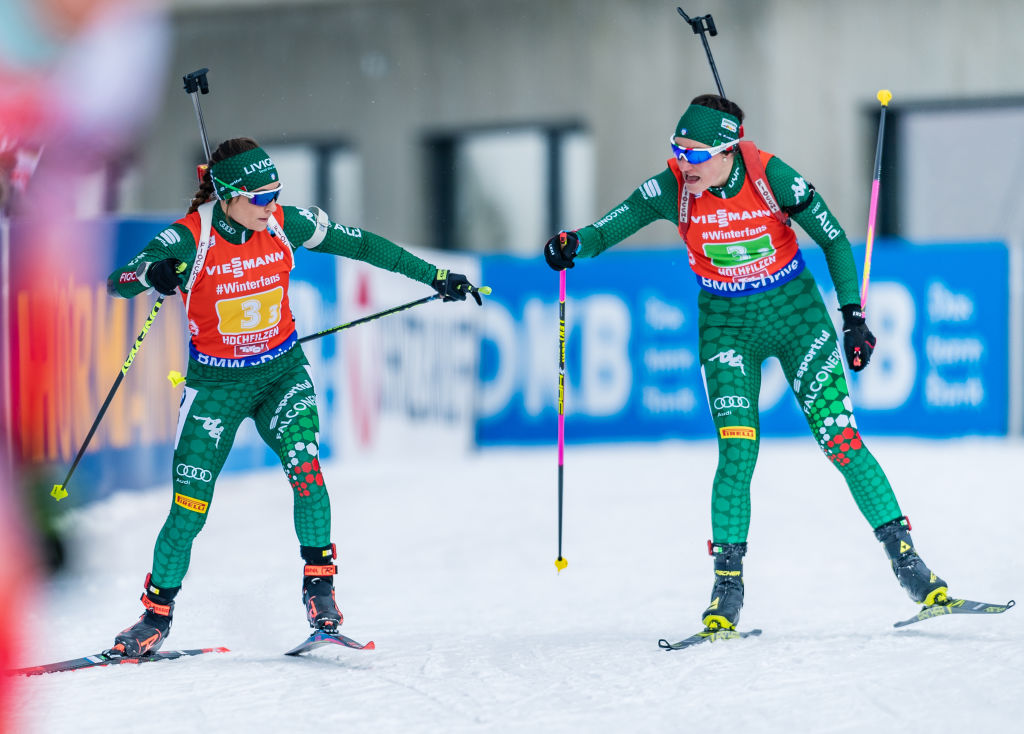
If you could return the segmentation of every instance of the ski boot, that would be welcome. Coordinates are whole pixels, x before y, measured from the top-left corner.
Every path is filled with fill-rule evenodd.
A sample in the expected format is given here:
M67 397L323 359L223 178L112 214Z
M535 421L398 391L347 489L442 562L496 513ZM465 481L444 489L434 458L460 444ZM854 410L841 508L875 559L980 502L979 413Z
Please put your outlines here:
M335 635L343 622L343 617L336 604L332 578L337 573L335 564L323 562L335 560L336 556L335 544L322 547L300 546L301 555L305 561L302 597L305 605L309 624L313 629Z
M747 549L747 543L715 544L708 540L709 555L714 555L714 566L715 580L711 595L711 602L702 615L702 620L707 630L735 629L738 623L744 597L744 585L742 577L742 559Z
M174 599L181 587L159 588L153 585L151 574L147 574L144 593L140 596L145 611L136 623L116 636L113 647L107 653L128 658L138 658L158 650L168 635L171 627Z
M883 524L874 530L875 536L883 545L897 579L902 587L914 601L926 606L946 604L949 600L947 583L928 568L915 550L909 533L911 526L908 518L904 516Z

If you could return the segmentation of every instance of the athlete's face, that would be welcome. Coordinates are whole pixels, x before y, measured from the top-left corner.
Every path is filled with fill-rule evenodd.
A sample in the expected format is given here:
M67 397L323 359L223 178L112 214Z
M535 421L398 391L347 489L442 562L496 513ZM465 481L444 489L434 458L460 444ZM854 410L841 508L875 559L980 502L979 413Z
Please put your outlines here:
M246 196L237 196L221 203L230 218L247 229L254 231L262 231L266 229L270 216L277 210L277 201L272 201L265 206L259 206L252 203ZM276 189L282 185L278 182L272 182L253 191L257 192Z
M709 160L698 164L691 164L684 157L678 161L687 188L691 193L698 194L710 187L716 187L724 185L727 181L732 170L734 159L734 152L723 152L712 156ZM674 141L677 146L689 148L705 149L712 147L691 139L675 136Z

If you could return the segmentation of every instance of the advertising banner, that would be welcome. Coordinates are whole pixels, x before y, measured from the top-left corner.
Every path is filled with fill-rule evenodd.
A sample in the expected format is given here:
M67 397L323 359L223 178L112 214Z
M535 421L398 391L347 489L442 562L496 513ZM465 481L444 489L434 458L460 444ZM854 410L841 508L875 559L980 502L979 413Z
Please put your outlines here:
M870 367L850 379L857 419L866 433L933 437L1005 434L1008 426L1008 253L1001 242L918 246L884 241L876 246L867 308L868 322L879 343ZM682 248L642 252L626 249L579 262L567 275L566 440L584 442L713 437L697 353L697 286ZM483 323L477 441L480 445L553 442L556 423L558 324L558 276L540 260L490 256L483 261L483 275L496 291ZM760 401L764 435L797 436L808 430L776 359L766 361ZM822 251L811 245L804 253L838 325L840 319ZM967 261L986 264L983 270L963 267ZM863 248L855 248L855 261L863 263Z

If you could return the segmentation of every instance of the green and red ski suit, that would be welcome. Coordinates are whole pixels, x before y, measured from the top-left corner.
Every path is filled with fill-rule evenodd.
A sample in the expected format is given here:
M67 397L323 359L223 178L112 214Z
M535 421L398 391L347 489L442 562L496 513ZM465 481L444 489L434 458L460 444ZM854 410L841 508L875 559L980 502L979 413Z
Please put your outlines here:
M699 294L699 355L719 447L719 460L712 491L712 530L714 543L741 543L747 540L750 517L750 484L759 449L760 431L758 404L763 360L776 356L816 441L844 477L856 503L873 529L903 515L885 474L862 440L855 422L837 336L814 279L804 265L794 232L774 215L749 178L742 157L736 153L728 181L695 197L685 192L677 161L672 158L664 171L641 184L632 195L593 224L576 231L581 243L578 257L594 257L657 219L673 221L684 232L689 261L701 290ZM822 198L802 176L778 158L761 151L768 183L778 202L823 249L840 305L858 304L857 275L849 240Z
M216 483L242 420L252 418L261 437L279 457L293 490L293 519L300 546L321 548L331 544L331 505L319 464L319 423L316 394L307 361L299 345L287 294L294 254L300 249L354 258L430 285L438 269L395 244L374 234L332 222L316 208L278 207L275 217L286 237L247 230L228 217L218 203L213 206L212 241L190 290L181 289L190 335L190 359L179 413L172 467L171 511L157 538L152 565L152 586L163 588L179 587L188 568L193 541L206 522ZM161 231L134 259L108 277L108 290L128 299L150 290L144 272L149 263L173 257L186 263L185 275L191 273L199 251L200 215L194 211Z

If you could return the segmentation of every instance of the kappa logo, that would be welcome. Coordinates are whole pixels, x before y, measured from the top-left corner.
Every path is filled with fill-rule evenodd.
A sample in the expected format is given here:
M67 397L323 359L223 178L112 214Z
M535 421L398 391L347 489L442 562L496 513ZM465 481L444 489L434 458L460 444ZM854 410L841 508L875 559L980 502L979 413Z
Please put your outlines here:
M806 194L808 189L806 181L801 177L796 177L791 188L793 190L796 202L800 202L801 198Z
M735 408L751 408L750 400L746 396L731 395L716 398L713 405L716 410L721 410Z
M738 367L743 375L745 375L745 369L742 355L737 355L734 349L727 350L729 351L720 352L708 359L707 362L712 362L717 361L732 367Z
M207 432L211 438L215 440L215 446L219 447L219 441L224 429L219 418L213 418L197 416L193 416L195 420L203 421L203 430Z
M204 482L209 482L213 479L213 475L210 470L200 467L179 463L175 468L175 472L177 476L188 479L193 479Z

